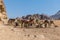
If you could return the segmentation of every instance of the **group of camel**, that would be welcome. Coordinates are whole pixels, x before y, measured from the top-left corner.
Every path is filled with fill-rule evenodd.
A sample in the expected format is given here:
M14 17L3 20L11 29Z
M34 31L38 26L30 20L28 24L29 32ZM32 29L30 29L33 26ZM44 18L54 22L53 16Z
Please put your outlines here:
M43 20L31 19L29 20L25 19L21 19L17 18L15 19L9 19L8 22L9 25L12 25L16 28L18 26L22 28L25 28L23 27L27 28L31 27L40 28L44 28L51 27L53 25L55 27L57 27L54 22L53 20L47 20L49 19Z

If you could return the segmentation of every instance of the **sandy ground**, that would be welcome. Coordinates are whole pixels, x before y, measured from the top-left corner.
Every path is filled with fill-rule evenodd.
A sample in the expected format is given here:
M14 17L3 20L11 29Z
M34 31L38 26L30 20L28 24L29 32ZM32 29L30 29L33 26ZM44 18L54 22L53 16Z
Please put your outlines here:
M60 26L60 20L54 20L54 23L59 26Z
M14 28L11 26L0 25L0 40L60 40L60 27L54 28Z
M0 40L60 40L60 27L59 27L53 28L55 27L51 28L13 28L13 26L9 26L0 24ZM60 23L57 21L55 21L56 25L59 25Z

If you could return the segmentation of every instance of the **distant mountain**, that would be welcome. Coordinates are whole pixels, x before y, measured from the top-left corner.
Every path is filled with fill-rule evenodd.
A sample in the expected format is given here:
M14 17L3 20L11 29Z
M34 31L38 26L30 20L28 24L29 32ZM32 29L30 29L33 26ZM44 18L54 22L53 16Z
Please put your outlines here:
M41 14L35 14L31 15L27 15L22 17L24 19L41 19L39 20L44 19L50 19L47 15Z
M54 15L50 16L50 18L56 19L60 19L60 10Z

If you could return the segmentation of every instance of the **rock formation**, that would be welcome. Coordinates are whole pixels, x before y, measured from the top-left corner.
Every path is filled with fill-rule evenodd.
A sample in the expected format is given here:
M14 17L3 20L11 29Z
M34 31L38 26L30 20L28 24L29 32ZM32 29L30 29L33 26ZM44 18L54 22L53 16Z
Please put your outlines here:
M50 17L50 18L58 20L60 20L60 9L57 13L51 16Z
M7 22L7 18L5 6L3 0L0 0L0 20L2 23L6 23Z

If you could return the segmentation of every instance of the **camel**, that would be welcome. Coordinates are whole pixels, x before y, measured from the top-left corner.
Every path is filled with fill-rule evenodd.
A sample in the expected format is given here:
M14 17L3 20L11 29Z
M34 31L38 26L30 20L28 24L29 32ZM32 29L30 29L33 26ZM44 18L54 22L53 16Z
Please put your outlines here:
M8 25L13 25L14 27L18 26L18 22L17 19L9 19L8 21Z
M33 25L31 24L35 23L33 21L34 19L29 20L23 19L22 21L21 19L22 25L22 26L27 28L28 27Z
M59 27L56 25L55 24L53 20L45 20L44 23L45 29L47 27L51 27L51 26L54 27ZM52 26L52 25L53 25L54 26Z
M8 25L14 25L15 19L9 19L8 21Z
M46 20L48 19L44 20L42 20L38 19L40 20L32 19L27 20L29 19L21 19L17 18L15 19L9 19L8 22L9 25L12 25L16 28L18 26L22 28L25 28L23 27L28 28L31 26L32 27L40 28L44 28L51 27L52 23L56 28L56 26L53 21L54 20Z
M42 26L43 20L36 20L35 24L36 26L36 28L42 28Z
M45 19L47 20L44 20L44 24L45 28L49 26L49 20Z
M54 22L53 20L50 20L50 22L49 26L52 26L53 24L54 27L58 27Z

